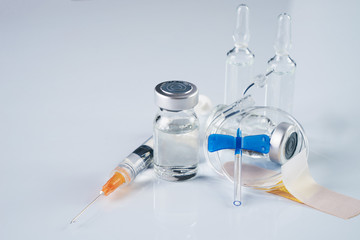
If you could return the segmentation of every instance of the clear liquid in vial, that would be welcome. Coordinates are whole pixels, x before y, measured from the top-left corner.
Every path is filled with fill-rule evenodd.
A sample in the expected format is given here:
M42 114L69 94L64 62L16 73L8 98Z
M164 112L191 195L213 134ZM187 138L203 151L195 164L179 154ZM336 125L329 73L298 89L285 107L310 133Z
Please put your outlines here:
M199 130L197 126L192 126L192 128L185 131L174 130L168 129L171 131L165 131L155 128L155 135L154 133L157 148L154 152L154 170L158 177L170 181L180 181L189 179L196 176L199 159Z

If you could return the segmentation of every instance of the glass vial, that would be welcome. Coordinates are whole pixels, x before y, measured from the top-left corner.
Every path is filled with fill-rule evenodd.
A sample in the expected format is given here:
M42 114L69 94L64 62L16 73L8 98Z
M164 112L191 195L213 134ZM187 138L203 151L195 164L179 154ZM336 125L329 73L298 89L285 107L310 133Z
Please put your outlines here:
M277 39L274 48L276 53L275 56L268 61L268 72L269 74L267 79L265 101L265 106L269 106L278 108L283 110L291 114L293 110L293 100L294 92L296 63L294 61L289 55L289 50L291 46L291 19L289 15L285 13L278 16L278 26Z
M236 28L233 35L234 43L234 48L227 53L226 63L225 84L225 91L224 104L228 105L242 98L245 90L252 82L252 70L254 62L255 55L249 50L248 45L250 39L249 24L249 9L246 5L242 4L237 8L237 17Z
M191 83L183 81L167 81L159 84L155 87L155 102L160 109L157 114L154 121L154 169L157 176L162 179L170 181L178 181L190 179L196 175L199 161L199 121L194 109L198 102L198 91L196 86Z

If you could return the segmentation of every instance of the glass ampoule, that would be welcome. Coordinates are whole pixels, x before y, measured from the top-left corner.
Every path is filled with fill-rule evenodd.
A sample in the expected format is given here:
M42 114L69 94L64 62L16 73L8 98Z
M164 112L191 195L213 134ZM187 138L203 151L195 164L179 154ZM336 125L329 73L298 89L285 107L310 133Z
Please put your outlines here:
M289 15L285 13L278 16L278 25L277 38L274 46L275 52L275 56L268 61L268 68L267 72L272 73L268 75L267 79L265 99L265 105L268 106L279 108L291 114L293 110L293 102L295 79L296 62L289 56L289 50L291 46L291 19Z
M252 73L252 69L254 61L254 54L249 50L248 45L250 39L249 24L249 9L246 5L242 4L237 9L237 16L236 27L233 36L234 44L234 48L230 50L227 54L226 62L225 85L225 92L224 103L228 105L238 100L242 97L243 92L246 88L251 82Z

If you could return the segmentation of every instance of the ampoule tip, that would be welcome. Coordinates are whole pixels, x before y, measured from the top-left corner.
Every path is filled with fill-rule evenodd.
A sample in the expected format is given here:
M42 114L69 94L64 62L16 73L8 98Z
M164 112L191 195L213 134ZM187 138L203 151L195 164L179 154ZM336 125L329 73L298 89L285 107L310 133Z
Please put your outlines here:
M283 13L278 16L278 29L276 41L274 47L277 53L282 55L284 54L288 54L288 52L291 47L291 17L287 13Z
M249 8L244 4L242 4L238 6L237 10L237 14L236 27L234 32L233 37L235 44L235 46L240 47L247 47L250 39L249 22Z

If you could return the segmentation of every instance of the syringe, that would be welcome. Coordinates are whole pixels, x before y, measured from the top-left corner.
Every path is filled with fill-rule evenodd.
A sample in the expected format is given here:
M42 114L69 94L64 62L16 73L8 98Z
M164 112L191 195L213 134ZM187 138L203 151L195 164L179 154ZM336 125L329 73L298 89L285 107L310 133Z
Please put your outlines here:
M91 202L77 215L72 219L70 223L74 223L86 209L94 203L99 197L103 195L107 196L119 187L126 185L133 181L139 173L146 169L152 163L153 157L153 138L151 137L146 141L139 147L135 150L118 165L112 172L112 176L105 184L97 197Z

